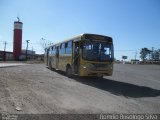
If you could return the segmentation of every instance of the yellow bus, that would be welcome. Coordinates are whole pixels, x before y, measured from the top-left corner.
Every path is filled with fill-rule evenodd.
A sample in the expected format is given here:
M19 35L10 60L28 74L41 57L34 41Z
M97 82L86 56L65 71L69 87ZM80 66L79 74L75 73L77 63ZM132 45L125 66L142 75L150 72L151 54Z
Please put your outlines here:
M54 69L58 70L65 71L67 76L70 77L74 74L74 75L83 76L92 76L103 77L103 75L110 76L111 76L113 71L114 55L113 42L112 38L107 36L94 34L85 34L87 33L75 37L45 48L45 55L44 59L46 64L50 69Z

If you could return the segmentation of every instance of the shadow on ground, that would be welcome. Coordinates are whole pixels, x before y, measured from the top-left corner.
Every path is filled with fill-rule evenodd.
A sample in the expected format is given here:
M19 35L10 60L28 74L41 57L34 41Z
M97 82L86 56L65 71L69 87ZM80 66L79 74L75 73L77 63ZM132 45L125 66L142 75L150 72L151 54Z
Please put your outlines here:
M73 76L72 79L79 82L87 85L90 86L103 90L110 92L112 94L120 96L136 98L145 97L153 97L160 96L160 90L158 90L148 87L136 85L128 83L117 81L109 79L105 79L105 78L100 79L92 77L83 77ZM55 71L58 73L65 76L65 73L60 71Z
M103 79L87 78L75 78L75 80L84 84L104 90L109 92L115 95L123 96L128 97L136 98L143 97L153 97L160 96L160 90L158 90L148 87L135 85L133 84L122 82L112 80L103 78Z

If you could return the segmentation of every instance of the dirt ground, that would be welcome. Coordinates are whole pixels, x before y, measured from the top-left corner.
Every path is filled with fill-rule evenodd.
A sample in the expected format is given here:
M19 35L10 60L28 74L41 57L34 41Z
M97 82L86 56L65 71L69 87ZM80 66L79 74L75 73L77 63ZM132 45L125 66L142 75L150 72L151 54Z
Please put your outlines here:
M138 65L114 64L114 73L112 77L108 77L106 76L102 79L89 78L85 77L73 77L72 79L65 76L63 72L52 71L47 68L44 64L29 64L27 65L11 66L0 68L0 113L23 113L27 114L34 113L73 113L133 113L160 113L160 66L152 65Z

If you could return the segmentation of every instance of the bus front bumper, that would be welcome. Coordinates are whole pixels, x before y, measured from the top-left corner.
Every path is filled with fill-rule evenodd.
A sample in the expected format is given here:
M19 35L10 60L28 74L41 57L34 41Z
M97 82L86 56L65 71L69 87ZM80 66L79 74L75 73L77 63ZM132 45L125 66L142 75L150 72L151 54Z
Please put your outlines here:
M85 66L81 66L79 72L79 76L102 76L100 75L112 76L113 71L113 67L98 69L98 68L93 70L93 69L90 68Z

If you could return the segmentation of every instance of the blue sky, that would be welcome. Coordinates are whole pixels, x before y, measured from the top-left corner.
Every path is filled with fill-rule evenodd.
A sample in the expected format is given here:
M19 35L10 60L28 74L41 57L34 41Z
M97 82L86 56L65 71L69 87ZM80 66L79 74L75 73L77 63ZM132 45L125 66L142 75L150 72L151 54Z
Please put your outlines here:
M40 44L40 40L42 37L49 41L56 43L61 41L83 33L92 33L106 35L112 37L114 41L115 55L116 59L121 59L121 55L127 55L129 59L134 59L136 51L138 54L142 47L147 47L151 49L151 47L160 48L160 0L0 0L0 50L3 50L4 46L3 42L6 41L7 43L6 51L12 51L13 47L13 24L16 19L18 15L23 23L23 42L22 46L24 50L26 47L26 40L30 39L29 49L33 49L38 53L42 53L43 50ZM137 58L140 56L137 54Z

